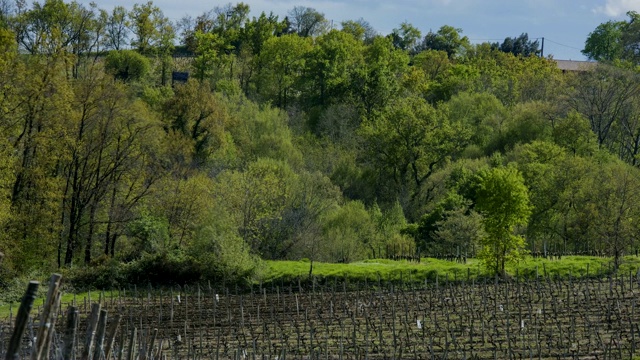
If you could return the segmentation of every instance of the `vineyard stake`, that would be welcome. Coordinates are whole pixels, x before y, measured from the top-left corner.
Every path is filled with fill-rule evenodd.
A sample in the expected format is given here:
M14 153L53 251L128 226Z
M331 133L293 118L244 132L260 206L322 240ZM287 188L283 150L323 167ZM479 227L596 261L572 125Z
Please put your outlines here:
M75 346L75 340L77 331L78 321L78 315L79 313L77 308L73 306L70 306L67 311L66 323L64 336L63 349L63 360L70 360L72 359Z
M56 315L57 307L56 301L58 298L58 293L62 276L59 274L52 274L49 284L49 288L45 304L40 319L40 325L36 336L37 336L35 351L32 352L31 357L34 360L38 360L45 356L45 351L49 351L45 348L47 344L47 339Z
M32 308L37 292L40 283L36 281L31 281L28 285L17 314L15 322L15 327L11 337L7 351L6 360L15 360L19 359L19 354L21 341L28 321L29 321L29 314Z
M106 329L107 318L107 314L108 314L106 310L102 309L100 313L95 340L95 346L93 356L93 360L99 360L105 356L104 348L104 340Z
M118 314L110 325L107 332L106 341L106 345L104 355L104 359L109 359L112 351L117 330L121 320L122 316Z
M128 351L127 356L127 360L134 360L136 351L135 350L136 343L137 329L136 327L132 327L131 335L129 341Z
M83 360L88 360L91 353L91 349L93 345L93 342L100 314L100 309L101 307L99 303L93 303L92 306L90 318L88 324L85 340L85 346L81 358Z

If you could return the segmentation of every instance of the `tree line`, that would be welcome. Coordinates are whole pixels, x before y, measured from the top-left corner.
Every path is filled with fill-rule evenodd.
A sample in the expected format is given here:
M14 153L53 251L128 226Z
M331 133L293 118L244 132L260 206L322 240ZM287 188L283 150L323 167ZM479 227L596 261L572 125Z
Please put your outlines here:
M302 259L341 262L420 251L424 255L480 256L491 271L503 272L505 263L530 252L604 252L617 258L637 246L639 208L640 92L637 70L622 63L598 66L594 71L563 74L552 59L538 57L538 44L523 34L498 43L471 44L460 29L446 25L423 36L420 30L407 22L383 36L362 18L333 26L321 13L309 7L294 7L285 18L263 13L252 18L247 4L230 4L173 23L151 2L108 10L61 0L47 0L43 3L3 2L0 7L0 183L0 246L7 255L6 268L13 274L35 270L134 262L150 254L163 254L195 262L228 276L245 277L260 271L261 259ZM187 83L173 83L172 71L190 72Z

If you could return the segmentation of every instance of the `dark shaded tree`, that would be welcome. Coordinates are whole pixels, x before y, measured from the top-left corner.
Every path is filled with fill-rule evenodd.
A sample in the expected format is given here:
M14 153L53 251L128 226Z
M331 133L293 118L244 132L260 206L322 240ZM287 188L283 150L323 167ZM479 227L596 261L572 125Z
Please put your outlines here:
M540 50L539 48L540 44L538 40L529 40L528 33L522 33L520 36L511 38L512 37L507 37L499 46L497 43L493 45L503 52L510 53L517 56L522 56L526 57L531 56L536 56L540 54Z
M288 12L287 18L290 23L290 28L302 37L313 37L321 35L330 29L330 23L326 19L323 13L321 13L314 9L309 7L297 6Z

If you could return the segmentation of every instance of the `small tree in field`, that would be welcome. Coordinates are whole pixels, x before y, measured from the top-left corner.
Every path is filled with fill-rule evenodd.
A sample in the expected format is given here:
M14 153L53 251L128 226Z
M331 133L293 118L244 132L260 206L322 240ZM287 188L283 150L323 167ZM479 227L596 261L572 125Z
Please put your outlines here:
M481 249L478 256L491 273L505 275L505 265L516 261L522 257L525 245L524 237L513 234L515 226L526 224L531 212L528 191L522 176L515 167L500 167L479 173L476 196L476 208L483 216L483 223L486 234L480 241Z

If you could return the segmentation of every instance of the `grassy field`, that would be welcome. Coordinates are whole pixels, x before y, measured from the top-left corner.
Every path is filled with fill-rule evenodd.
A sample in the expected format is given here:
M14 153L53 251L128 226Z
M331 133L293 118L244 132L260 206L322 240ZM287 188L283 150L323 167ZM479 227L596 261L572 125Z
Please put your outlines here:
M75 294L73 293L63 292L61 299L61 304L69 304L73 303L75 298L76 304L80 305L85 303L85 301L89 304L98 301L102 293L105 298L111 297L111 292L91 291L93 292L84 292ZM0 307L0 319L8 318L11 312L15 316L21 303L17 302L11 302L9 303L3 303ZM33 305L34 314L39 307L42 307L45 301L46 292L39 292L43 296L36 299ZM39 286L46 288L46 284L42 284ZM25 288L26 290L26 283Z
M313 276L323 281L344 280L355 282L400 281L413 281L418 282L433 281L437 278L442 281L478 279L487 276L480 263L474 259L469 259L465 264L450 261L428 258L424 258L420 263L405 261L379 260L369 260L347 264L313 263ZM538 258L528 258L514 266L510 266L507 271L510 276L522 279L531 279L537 276L568 277L602 276L611 273L613 269L612 260L608 258L581 256L568 256L558 260L554 260ZM284 283L309 277L310 261L267 261L268 268L262 278L263 282ZM640 267L640 258L630 256L624 258L619 270L625 273L632 272L636 273Z

